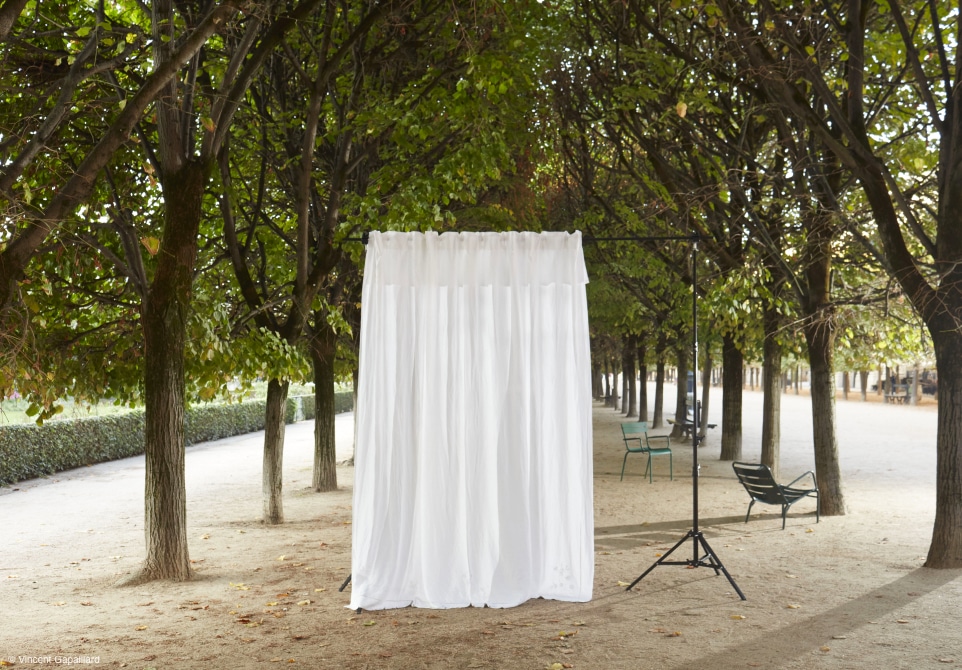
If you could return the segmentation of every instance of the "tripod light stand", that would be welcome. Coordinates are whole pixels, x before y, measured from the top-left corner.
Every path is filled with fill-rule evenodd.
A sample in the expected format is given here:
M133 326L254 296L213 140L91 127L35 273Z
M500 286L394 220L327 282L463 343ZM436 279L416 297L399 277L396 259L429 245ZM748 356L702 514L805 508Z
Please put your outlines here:
M706 540L699 527L699 504L698 500L699 480L698 448L700 420L700 409L697 392L697 374L693 374L693 406L691 439L692 443L692 483L693 513L692 528L669 550L630 584L625 591L629 591L640 581L657 567L661 565L678 565L691 568L708 567L714 569L716 575L723 573L741 599L746 600L745 596ZM697 306L697 257L698 237L696 233L690 238L692 243L691 261L692 267L692 337L693 367L697 370L698 356ZM684 560L669 560L672 554L689 540L692 544L691 558Z

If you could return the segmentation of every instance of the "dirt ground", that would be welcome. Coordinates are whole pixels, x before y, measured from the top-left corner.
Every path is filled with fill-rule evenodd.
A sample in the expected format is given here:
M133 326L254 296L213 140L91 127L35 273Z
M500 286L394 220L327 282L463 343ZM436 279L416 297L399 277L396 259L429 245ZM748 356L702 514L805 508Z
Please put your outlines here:
M356 613L346 608L350 594L337 590L350 571L352 467L338 467L340 490L327 495L310 493L312 423L289 426L285 456L285 525L267 528L260 523L260 433L190 447L187 457L189 537L196 581L114 587L143 560L143 458L131 458L0 489L0 666L75 665L132 668L243 668L266 667L361 668L615 669L622 668L962 669L962 572L923 569L934 517L935 407L905 407L857 400L838 402L839 440L848 514L815 522L813 502L803 501L791 511L784 531L776 508L755 506L750 523L743 523L748 500L727 463L720 461L717 427L699 451L700 528L748 600L741 601L725 578L709 568L659 565L629 593L624 588L688 533L692 522L691 443L674 442L674 481L663 458L656 460L653 484L643 477L644 460L631 455L624 481L618 481L623 453L619 413L599 405L594 408L596 571L593 601L581 604L535 600L513 609L401 610ZM806 396L785 395L782 406L782 480L813 468L810 404ZM744 460L758 460L761 394L745 391ZM342 414L337 431L347 453L353 418ZM713 389L709 421L720 423L720 393ZM687 539L673 557L687 558L694 552L693 541Z

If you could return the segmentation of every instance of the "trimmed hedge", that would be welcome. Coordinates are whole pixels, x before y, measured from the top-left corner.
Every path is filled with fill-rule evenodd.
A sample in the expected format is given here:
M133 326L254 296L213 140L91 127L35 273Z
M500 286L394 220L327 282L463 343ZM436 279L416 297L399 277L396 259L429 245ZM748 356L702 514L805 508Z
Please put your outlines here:
M33 424L0 426L0 486L91 464L128 457L144 453L144 410L138 409L124 414L53 421L40 426ZM195 406L188 409L186 419L185 440L188 445L263 430L266 400L239 403ZM314 419L314 396L296 396L288 398L285 416L287 423ZM352 392L336 394L335 411L339 413L353 409Z

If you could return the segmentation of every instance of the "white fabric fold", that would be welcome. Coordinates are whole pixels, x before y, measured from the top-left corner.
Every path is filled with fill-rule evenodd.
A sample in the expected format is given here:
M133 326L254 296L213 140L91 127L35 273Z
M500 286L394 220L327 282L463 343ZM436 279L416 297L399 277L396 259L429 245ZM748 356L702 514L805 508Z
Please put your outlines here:
M351 608L380 609L409 606L440 608L473 606L510 607L536 597L573 601L590 601L594 574L589 336L585 290L587 279L579 233L371 233L368 243L363 287L354 489Z

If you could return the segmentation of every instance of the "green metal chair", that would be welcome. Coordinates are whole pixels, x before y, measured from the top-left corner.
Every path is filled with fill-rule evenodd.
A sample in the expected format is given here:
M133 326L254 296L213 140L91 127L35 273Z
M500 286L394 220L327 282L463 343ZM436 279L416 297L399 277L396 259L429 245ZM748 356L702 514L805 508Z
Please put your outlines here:
M794 504L805 497L814 497L816 501L816 521L819 522L818 496L818 489L815 474L810 470L786 485L781 485L776 482L770 469L767 465L738 462L733 462L733 468L737 477L748 493L751 499L745 521L747 523L749 519L751 509L755 502L773 505L780 505L782 510L783 529L785 528L787 511ZM810 475L812 484L810 488L794 487L798 482Z
M669 457L670 477L673 481L673 473L672 452L670 448L670 440L668 435L649 436L647 422L633 422L621 424L626 450L621 475L622 482L628 455L632 453L639 453L647 455L646 473L649 477L649 482L652 483L652 456L666 455ZM652 447L650 440L664 440L665 446Z

